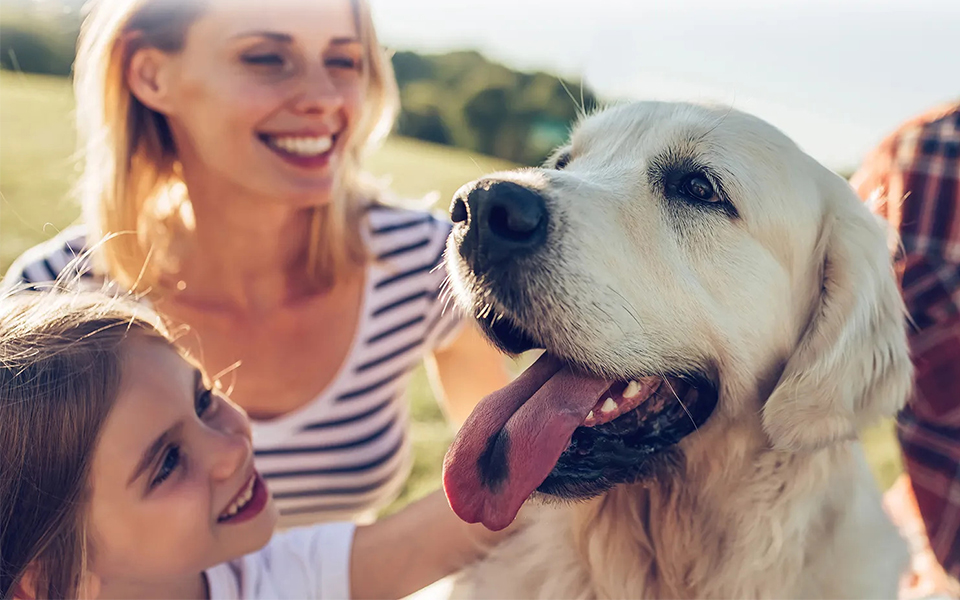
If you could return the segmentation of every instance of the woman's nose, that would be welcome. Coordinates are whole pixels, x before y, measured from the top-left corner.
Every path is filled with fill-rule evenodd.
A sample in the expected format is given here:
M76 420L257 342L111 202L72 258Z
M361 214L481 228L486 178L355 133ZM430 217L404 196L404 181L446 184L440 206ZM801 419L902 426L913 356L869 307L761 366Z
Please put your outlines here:
M302 113L311 114L325 113L337 110L344 105L344 96L331 75L324 65L310 70L304 78L302 91L297 100L297 111Z

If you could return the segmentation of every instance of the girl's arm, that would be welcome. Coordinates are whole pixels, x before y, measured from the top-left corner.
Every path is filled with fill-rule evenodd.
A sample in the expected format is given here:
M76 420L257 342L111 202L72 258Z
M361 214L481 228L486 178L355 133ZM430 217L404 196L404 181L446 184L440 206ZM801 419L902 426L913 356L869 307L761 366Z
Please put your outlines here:
M499 532L491 532L479 524L471 525L463 522L452 512L442 491L438 491L371 525L358 527L354 536L350 565L351 597L356 600L402 598L461 569L487 554L490 548L513 531L513 526Z
M478 402L487 395L507 385L512 379L504 357L480 332L472 322L467 324L455 339L443 349L435 351L425 362L434 391L444 409L448 419L455 427L461 426Z

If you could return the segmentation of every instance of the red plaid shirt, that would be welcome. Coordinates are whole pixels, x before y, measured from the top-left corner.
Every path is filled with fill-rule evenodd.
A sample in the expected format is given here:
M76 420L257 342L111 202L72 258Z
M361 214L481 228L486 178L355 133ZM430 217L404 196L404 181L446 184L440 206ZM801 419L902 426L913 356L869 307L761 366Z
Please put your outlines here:
M960 103L939 108L908 122L886 139L866 160L851 182L863 198L899 231L903 247L897 258L905 302L913 322L911 329L911 347L916 368L915 392L898 419L898 431L907 469L932 549L947 572L955 577L960 576Z

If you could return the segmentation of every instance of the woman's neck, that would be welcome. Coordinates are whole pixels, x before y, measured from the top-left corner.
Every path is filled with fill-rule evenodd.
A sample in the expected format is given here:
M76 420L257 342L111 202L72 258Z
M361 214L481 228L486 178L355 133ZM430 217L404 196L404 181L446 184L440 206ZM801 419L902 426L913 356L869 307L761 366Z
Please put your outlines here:
M164 285L177 290L177 300L192 304L240 312L269 311L286 302L302 281L309 248L314 207L293 207L245 198L231 198L229 204L221 198L214 201L203 199L194 202L195 227L183 246L175 249L180 269Z

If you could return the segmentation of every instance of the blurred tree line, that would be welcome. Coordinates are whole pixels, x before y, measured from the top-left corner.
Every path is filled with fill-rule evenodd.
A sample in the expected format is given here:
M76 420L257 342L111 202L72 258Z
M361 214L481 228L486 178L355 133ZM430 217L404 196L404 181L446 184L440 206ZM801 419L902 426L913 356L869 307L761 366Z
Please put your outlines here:
M588 111L596 106L597 99L593 92L579 82L565 81L554 75L541 72L522 73L490 61L475 51L464 51L438 55L423 55L402 50L394 55L393 62L401 92L402 111L397 125L400 134L438 143L456 146L525 164L538 165L552 149L566 140L569 126L574 121L581 106Z
M402 109L397 124L399 134L431 142L458 147L528 165L538 165L555 146L565 141L569 128L581 108L589 111L598 104L595 94L580 82L565 80L544 72L522 73L491 61L476 51L462 51L436 55L424 55L408 51L394 53L393 61L400 89ZM66 76L70 74L81 17L75 0L4 0L0 5L0 69Z

